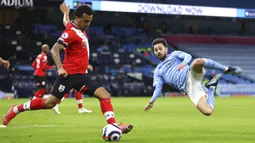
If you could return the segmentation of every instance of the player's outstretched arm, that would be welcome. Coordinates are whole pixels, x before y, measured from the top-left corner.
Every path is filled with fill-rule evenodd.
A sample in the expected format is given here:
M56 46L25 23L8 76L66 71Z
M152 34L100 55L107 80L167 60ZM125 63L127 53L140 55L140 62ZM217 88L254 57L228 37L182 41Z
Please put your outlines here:
M162 90L163 84L157 84L155 87L155 89L153 93L153 95L150 100L148 104L146 106L144 110L144 111L148 111L152 108L154 103L158 97L159 97Z
M60 50L63 50L64 48L64 46L58 43L55 43L55 44L51 50L51 54L57 68L58 73L61 77L62 76L66 77L67 76L67 72L63 69L62 64L60 58Z
M70 10L70 6L68 5L67 7L66 3L63 2L60 6L60 9L63 14L63 23L66 28L68 22L70 21L69 14Z
M0 57L0 63L4 65L4 67L8 69L10 66L10 65L9 61L5 60Z

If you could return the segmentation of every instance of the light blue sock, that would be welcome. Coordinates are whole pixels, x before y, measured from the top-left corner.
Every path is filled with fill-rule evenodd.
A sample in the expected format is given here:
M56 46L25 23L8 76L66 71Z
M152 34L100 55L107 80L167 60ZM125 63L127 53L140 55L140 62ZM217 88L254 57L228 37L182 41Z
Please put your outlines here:
M215 86L211 86L208 90L208 95L207 102L210 106L213 110L214 108L214 96L215 90Z
M219 70L223 72L224 72L227 67L223 65L222 65L219 63L213 60L204 58L203 57L204 61L204 66L207 68Z

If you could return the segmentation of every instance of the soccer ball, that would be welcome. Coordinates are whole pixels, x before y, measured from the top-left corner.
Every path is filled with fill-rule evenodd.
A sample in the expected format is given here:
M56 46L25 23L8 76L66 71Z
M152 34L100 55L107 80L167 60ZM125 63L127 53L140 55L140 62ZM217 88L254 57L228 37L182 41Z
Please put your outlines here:
M122 133L122 132L118 126L114 124L109 124L105 126L102 130L102 137L105 141L116 142L120 140Z

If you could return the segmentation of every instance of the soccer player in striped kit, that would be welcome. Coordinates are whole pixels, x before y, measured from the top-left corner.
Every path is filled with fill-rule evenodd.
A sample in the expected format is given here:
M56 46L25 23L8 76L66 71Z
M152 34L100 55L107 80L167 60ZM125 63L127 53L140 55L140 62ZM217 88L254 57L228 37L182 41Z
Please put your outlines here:
M144 110L149 111L153 106L156 100L160 95L162 88L164 82L173 88L177 89L184 93L188 95L193 103L200 112L208 116L212 114L214 110L214 98L215 86L217 85L218 81L222 74L218 74L205 85L208 89L208 94L203 90L201 82L205 73L205 68L215 69L221 71L225 74L229 74L236 75L241 73L242 69L238 67L231 66L227 67L210 59L202 58L198 58L193 61L190 66L188 64L192 58L190 54L180 51L174 51L168 55L167 43L165 39L161 38L158 38L153 41L152 45L154 53L161 62L159 63L154 71L153 85L155 89L153 95Z

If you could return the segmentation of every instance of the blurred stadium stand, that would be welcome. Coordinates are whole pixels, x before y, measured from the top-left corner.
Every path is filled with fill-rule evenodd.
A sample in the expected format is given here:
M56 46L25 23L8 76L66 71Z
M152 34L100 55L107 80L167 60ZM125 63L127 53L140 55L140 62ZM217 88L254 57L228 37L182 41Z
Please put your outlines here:
M244 68L244 73L239 76L226 75L222 77L219 87L221 95L255 95L255 89L253 88L255 84L255 47L255 40L251 37L255 34L254 19L244 19L209 17L199 17L172 15L139 14L104 12L95 11L94 20L88 32L90 43L90 63L95 67L95 71L91 72L92 79L96 80L100 83L115 96L151 96L153 91L152 84L153 70L158 62L151 47L151 42L154 38L164 36L168 41L170 46L168 51L177 50L182 50L191 54L193 58L200 57L211 58L227 65L236 65ZM40 46L45 43L53 45L64 28L62 24L62 15L56 4L55 7L21 8L17 9L13 8L0 8L0 29L1 57L9 59L12 65L8 72L0 66L0 90L8 92L13 92L19 97L27 97L32 96L35 87L34 82L33 71L31 64L36 55L40 53ZM192 1L168 0L145 0L140 2L198 5L235 7L236 6L249 8L250 4L248 5L242 1L232 1L228 3L219 0L213 1L208 1L196 0ZM51 69L48 73L48 89L52 86L56 75L56 71ZM165 88L165 92L171 91L176 92L175 89ZM205 78L210 76L211 70L207 70ZM130 2L139 2L134 0Z

